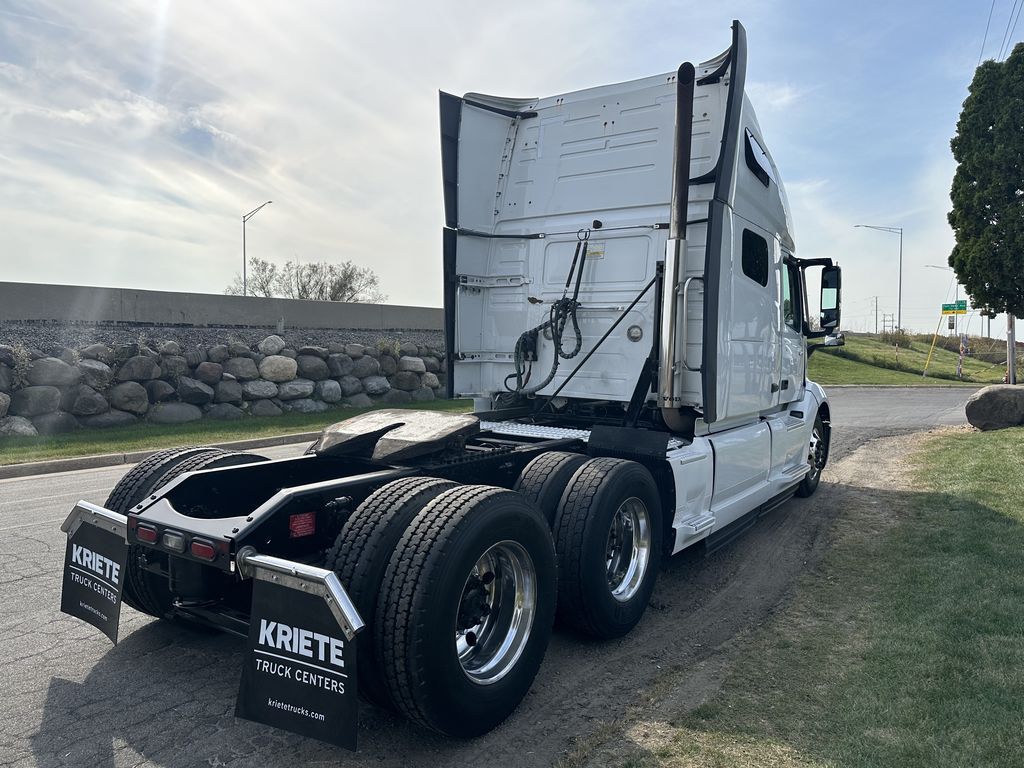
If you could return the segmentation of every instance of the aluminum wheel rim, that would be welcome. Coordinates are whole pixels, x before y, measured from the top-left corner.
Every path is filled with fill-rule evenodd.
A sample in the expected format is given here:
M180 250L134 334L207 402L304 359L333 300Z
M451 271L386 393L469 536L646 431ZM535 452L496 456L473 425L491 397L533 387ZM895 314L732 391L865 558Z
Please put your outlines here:
M808 461L809 467L808 476L812 479L816 478L822 470L824 465L824 441L822 433L816 425L812 430L812 434L809 445Z
M641 587L648 568L651 552L651 540L650 517L646 506L638 497L631 497L620 504L611 521L606 548L606 561L608 585L613 598L620 602L627 602L637 594Z
M513 669L529 640L537 604L537 579L534 564L528 552L518 542L507 540L493 545L480 557L468 576L460 600L455 633L455 647L461 667L469 679L478 684L489 685L502 679Z

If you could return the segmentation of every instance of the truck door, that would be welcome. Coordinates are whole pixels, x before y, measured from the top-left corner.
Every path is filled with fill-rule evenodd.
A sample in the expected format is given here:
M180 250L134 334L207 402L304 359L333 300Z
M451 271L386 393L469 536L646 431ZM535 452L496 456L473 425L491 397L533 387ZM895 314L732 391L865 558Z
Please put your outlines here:
M780 275L781 293L781 342L780 346L781 360L778 383L779 387L778 403L783 404L802 398L805 377L806 355L806 346L802 331L804 299L800 294L801 281L798 267L794 264L790 255L784 252Z

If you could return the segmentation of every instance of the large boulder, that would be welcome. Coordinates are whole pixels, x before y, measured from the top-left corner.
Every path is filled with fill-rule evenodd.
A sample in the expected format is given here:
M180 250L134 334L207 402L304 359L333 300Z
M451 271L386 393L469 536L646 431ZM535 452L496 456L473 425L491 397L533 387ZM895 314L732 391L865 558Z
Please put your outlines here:
M428 387L434 389L440 388L440 380L436 374L428 372L421 376L421 382L424 387Z
M136 415L115 409L111 409L105 413L93 416L80 417L79 421L82 426L86 428L108 428L130 426L138 422Z
M253 416L261 417L268 416L277 416L282 414L282 410L275 403L268 399L258 400L252 403L249 409L249 413Z
M279 335L270 335L262 340L257 346L258 350L263 354L267 356L273 356L277 355L285 348L286 344L284 340Z
M327 359L329 352L328 348L311 345L306 345L298 349L298 355L308 355L317 356L323 359Z
M177 390L179 398L182 402L189 403L196 405L204 405L213 401L215 394L213 388L202 382L196 379L183 376L179 381Z
M361 379L371 376L375 376L379 374L380 370L380 366L377 359L368 356L364 356L353 360L353 368L351 374Z
M228 403L217 403L206 410L205 415L207 419L224 420L238 420L243 418L244 414L242 410L236 406Z
M52 435L70 432L74 431L80 428L80 424L74 416L68 413L61 411L43 414L33 417L31 420L38 434L43 435Z
M343 394L340 384L336 381L332 379L328 379L316 383L315 391L315 395L318 399L331 404L339 402L342 398Z
M215 391L215 402L220 403L240 403L243 399L242 385L237 380L221 380L216 386Z
M391 389L388 379L382 376L370 376L362 380L362 385L365 391L368 395L375 396L382 395Z
M356 408L369 408L373 407L374 403L370 397L364 393L358 393L345 399L345 406Z
M426 368L423 359L419 357L403 356L398 362L398 371L421 373L426 373Z
M109 366L114 363L114 355L112 350L106 345L99 343L95 343L85 347L80 352L80 357L83 359L97 360Z
M4 364L0 363L0 392L9 392L13 389L14 381L14 372L12 368Z
M316 381L328 378L330 374L329 368L325 360L318 356L299 354L296 359L298 372L299 377Z
M54 386L29 386L14 392L9 409L9 413L16 416L32 417L51 412L56 411L61 401L61 391Z
M398 370L398 364L396 359L390 355L383 355L378 359L380 375L391 376Z
M329 410L329 406L322 402L308 398L289 401L286 405L290 411L295 412L308 414L313 413L320 413Z
M421 358L423 361L426 371L432 373L436 373L440 372L441 368L440 360L434 356L429 355Z
M298 368L296 360L285 356L274 354L266 357L261 360L258 366L258 370L261 377L265 379L276 383L287 382L296 378Z
M408 342L400 344L399 351L402 356L417 356L419 353L419 347L414 343Z
M435 397L434 391L430 387L425 386L412 391L411 394L413 401L420 402L433 401Z
M177 396L177 391L174 386L167 382L162 380L155 380L146 382L145 387L150 402L153 403L171 401Z
M167 356L181 356L181 347L178 342L171 340L167 340L160 344L157 349L159 354Z
M198 364L195 368L194 377L198 380L207 385L212 387L221 381L223 374L223 366L218 363L205 361Z
M194 349L190 349L184 352L184 356L190 368L195 368L202 363L207 362L207 355L205 349L201 348L196 348Z
M161 403L153 406L146 417L148 421L159 424L178 424L196 421L202 419L202 412L199 407L186 403Z
M240 381L247 381L257 379L260 377L259 371L255 362L251 358L235 356L227 360L223 364L224 372L230 374Z
M353 368L353 360L347 354L341 353L335 353L328 356L327 361L329 371L332 378L337 378L343 376L350 375Z
M0 436L5 437L15 436L20 437L32 437L38 434L34 426L30 420L26 418L18 416L9 416L5 418L0 418Z
M160 367L154 358L143 355L136 355L125 360L118 369L115 379L120 382L132 381L139 382L160 378Z
M44 357L29 364L26 376L28 383L35 386L43 386L66 387L77 383L81 377L80 371L75 367L55 357Z
M363 391L363 384L360 379L350 375L340 377L337 381L341 389L343 396L348 397L359 393Z
M160 365L162 379L173 381L189 373L189 366L185 357L179 355L163 356Z
M229 343L228 347L228 351L231 357L247 357L251 352L251 350L247 344L239 341Z
M293 400L301 398L307 398L313 393L316 386L314 382L307 379L294 379L294 380L282 383L278 387L277 397L281 400Z
M223 363L228 360L231 355L230 354L227 346L222 344L211 346L207 353L207 358L210 362Z
M71 413L76 416L91 416L101 414L109 410L109 404L105 397L90 386L84 384L78 386L73 396L70 408Z
M135 381L119 383L111 388L107 394L111 406L119 410L137 414L145 414L149 408L149 395L145 387Z
M363 345L355 343L350 343L345 346L345 353L353 359L361 358L365 353L365 348Z
M0 364L13 368L16 366L16 354L14 348L8 345L0 344Z
M0 419L6 417L8 412L11 401L10 395L0 392Z
M983 430L991 430L1024 425L1024 386L1006 385L992 385L975 392L968 400L965 408L967 421L977 428Z
M421 387L421 379L419 374L409 371L399 371L391 377L390 382L392 388L407 391L412 391Z
M97 359L82 359L77 366L80 373L82 382L92 388L98 390L103 390L107 388L113 379L113 371L107 364Z
M278 387L275 383L260 379L243 382L241 386L243 398L247 400L256 400L272 398L278 396Z
M381 404L390 405L402 405L410 403L414 400L408 391L393 389L383 395L377 402Z

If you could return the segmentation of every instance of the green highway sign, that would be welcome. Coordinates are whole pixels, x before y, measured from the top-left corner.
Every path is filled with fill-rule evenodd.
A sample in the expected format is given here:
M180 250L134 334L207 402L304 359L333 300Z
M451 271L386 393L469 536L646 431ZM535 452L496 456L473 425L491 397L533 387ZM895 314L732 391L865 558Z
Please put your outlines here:
M961 300L954 303L942 304L941 309L943 315L963 314L967 313L967 300Z

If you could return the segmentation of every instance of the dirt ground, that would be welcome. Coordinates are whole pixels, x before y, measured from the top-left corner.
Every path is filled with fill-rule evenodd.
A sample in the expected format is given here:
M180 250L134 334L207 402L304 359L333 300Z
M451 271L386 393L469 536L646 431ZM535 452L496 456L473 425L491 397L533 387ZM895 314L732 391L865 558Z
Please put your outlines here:
M873 489L902 483L901 460L920 437L910 435L871 441L867 434L834 443L832 459L817 493L809 499L794 499L766 516L737 540L707 557L703 552L685 552L665 562L650 607L641 624L626 638L609 642L586 641L562 631L555 634L533 689L513 716L494 732L467 743L444 739L368 706L362 710L359 753L351 753L298 736L233 718L242 642L231 637L196 635L134 614L122 623L122 642L113 650L94 633L55 614L42 629L55 635L54 644L16 662L28 676L17 686L22 703L39 702L42 711L24 720L12 712L0 750L0 765L193 766L463 766L467 765L532 766L599 764L609 730L655 714L660 701L669 701L674 712L699 704L717 690L745 634L787 603L797 579L815 566L829 546L837 518L881 519ZM47 572L58 573L62 547L48 541L37 557L54 560ZM68 659L67 644L56 639L74 626L77 659ZM33 683L30 667L49 671Z

